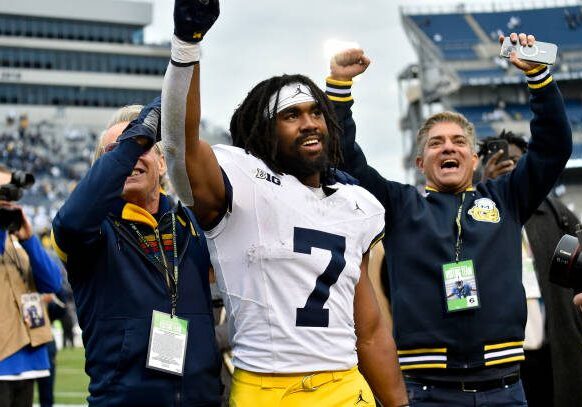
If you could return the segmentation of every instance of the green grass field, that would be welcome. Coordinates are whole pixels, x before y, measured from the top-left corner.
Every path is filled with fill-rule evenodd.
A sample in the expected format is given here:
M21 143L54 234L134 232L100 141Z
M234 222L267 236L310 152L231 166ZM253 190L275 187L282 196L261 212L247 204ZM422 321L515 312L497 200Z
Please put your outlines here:
M58 351L57 355L56 370L56 378L54 394L55 398L55 404L61 404L86 405L87 390L89 378L84 371L84 348L68 348ZM38 403L37 397L35 393L35 403Z

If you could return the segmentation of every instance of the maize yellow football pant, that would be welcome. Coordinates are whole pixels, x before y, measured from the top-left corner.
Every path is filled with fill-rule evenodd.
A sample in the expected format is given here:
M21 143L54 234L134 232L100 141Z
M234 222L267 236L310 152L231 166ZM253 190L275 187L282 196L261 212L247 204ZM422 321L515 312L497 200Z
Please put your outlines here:
M348 370L298 374L264 374L235 369L231 388L230 407L301 407L310 406L325 407L346 406L368 407L376 405L371 389L356 367Z

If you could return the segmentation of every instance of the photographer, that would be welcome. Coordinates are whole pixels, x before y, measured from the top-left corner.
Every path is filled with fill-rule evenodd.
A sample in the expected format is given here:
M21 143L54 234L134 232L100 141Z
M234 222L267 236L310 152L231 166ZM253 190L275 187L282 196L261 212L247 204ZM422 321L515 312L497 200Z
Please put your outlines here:
M3 167L0 170L0 185L2 189L0 204L0 219L2 226L0 232L0 406L15 407L32 406L34 379L49 376L49 358L46 344L53 339L45 306L42 302L40 293L50 293L59 291L61 287L61 274L58 265L54 263L33 234L31 224L20 207L6 199L15 199L9 191L17 191L19 196L21 192L11 173Z

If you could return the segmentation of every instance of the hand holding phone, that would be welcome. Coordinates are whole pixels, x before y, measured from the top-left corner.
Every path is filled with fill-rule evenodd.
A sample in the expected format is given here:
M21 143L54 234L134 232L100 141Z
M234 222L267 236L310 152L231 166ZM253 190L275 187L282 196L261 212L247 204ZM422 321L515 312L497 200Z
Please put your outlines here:
M484 162L488 162L492 156L498 152L498 151L503 150L502 154L497 160L497 164L504 161L509 160L509 152L508 154L509 145L507 141L502 139L494 139L496 140L491 140L486 143L486 146L484 158Z
M513 162L509 158L509 145L507 141L503 139L496 139L488 141L485 145L485 153L482 164L483 168L482 181L485 181L489 179L494 179L513 170L515 166ZM501 155L499 151L503 151Z
M556 44L544 42L536 41L532 46L526 45L525 46L518 43L513 43L508 35L504 40L501 46L500 56L509 59L512 51L516 52L518 58L524 61L549 65L553 65L555 62L558 48Z

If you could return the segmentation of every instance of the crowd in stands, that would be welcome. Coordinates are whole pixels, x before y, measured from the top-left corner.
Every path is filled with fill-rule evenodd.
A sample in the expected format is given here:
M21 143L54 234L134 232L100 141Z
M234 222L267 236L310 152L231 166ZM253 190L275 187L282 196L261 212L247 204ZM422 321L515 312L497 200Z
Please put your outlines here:
M0 142L4 147L0 153L0 163L13 170L20 170L33 174L36 180L35 184L26 192L20 202L23 206L26 214L31 219L33 226L41 235L49 229L51 220L53 216L90 165L93 146L96 141L96 134L91 132L87 134L76 131L58 129L55 124L44 121L36 122L31 122L26 114L18 115L11 113L6 116L0 127Z
M25 114L8 113L0 124L0 144L4 147L0 153L0 163L12 170L19 170L34 174L35 184L24 193L23 197L19 202L41 238L49 239L50 233L51 221L60 207L90 166L98 136L95 132L74 128L68 129L49 121L37 121ZM213 143L223 143L230 144L229 134L223 129L204 121L201 124L201 130Z

